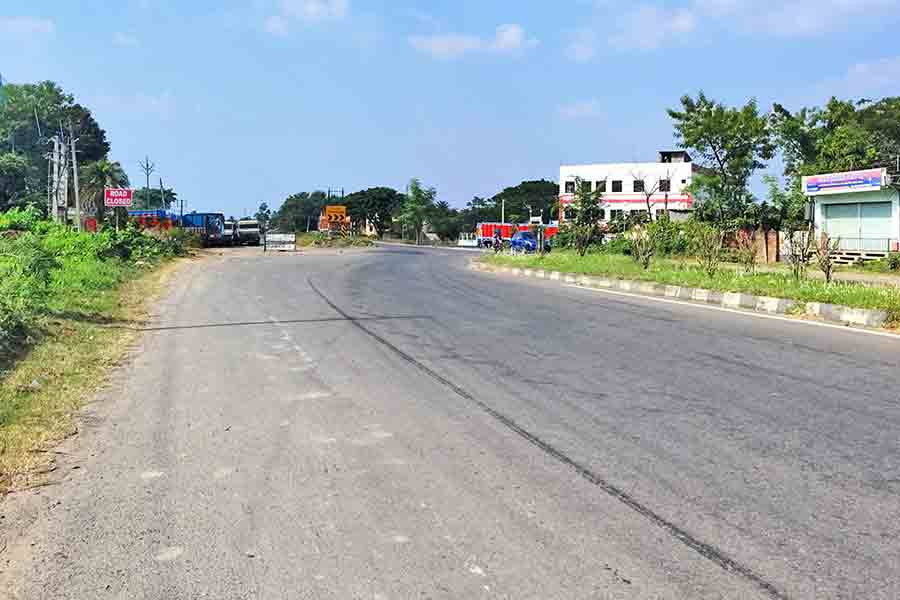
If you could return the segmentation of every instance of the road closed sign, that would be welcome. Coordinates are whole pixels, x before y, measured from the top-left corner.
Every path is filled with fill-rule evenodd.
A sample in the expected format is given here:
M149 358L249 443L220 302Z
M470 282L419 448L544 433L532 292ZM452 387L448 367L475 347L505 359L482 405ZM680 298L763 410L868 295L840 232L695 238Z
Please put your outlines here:
M120 188L105 188L105 207L131 207L133 203L133 190Z

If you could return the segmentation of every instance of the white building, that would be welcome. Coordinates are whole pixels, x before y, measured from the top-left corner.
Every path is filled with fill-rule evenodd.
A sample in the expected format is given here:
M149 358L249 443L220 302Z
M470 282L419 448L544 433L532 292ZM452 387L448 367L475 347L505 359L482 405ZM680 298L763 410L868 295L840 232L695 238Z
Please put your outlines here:
M603 221L609 221L631 212L647 212L649 194L650 210L655 214L665 210L675 214L685 214L693 209L693 199L686 189L691 182L693 175L701 168L691 163L691 158L685 151L660 151L657 162L647 163L629 163L564 165L560 167L560 221L565 219L566 207L574 201L576 177L589 183L592 191L602 193L601 206Z
M834 239L840 238L840 249L849 255L856 255L863 258L875 258L888 252L900 250L900 192L890 185L890 179L885 168L817 175L802 178L802 188L805 195L815 202L814 221L818 230Z

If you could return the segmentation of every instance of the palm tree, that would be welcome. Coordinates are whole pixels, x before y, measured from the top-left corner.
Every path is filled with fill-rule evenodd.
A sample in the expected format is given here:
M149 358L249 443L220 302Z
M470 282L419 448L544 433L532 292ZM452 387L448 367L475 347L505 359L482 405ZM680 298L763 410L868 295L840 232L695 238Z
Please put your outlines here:
M105 207L103 195L105 188L117 188L128 187L129 183L128 177L121 165L118 161L110 161L106 159L101 159L85 166L83 170L84 176L84 196L88 201L86 206L95 208L99 222L103 221L105 213Z

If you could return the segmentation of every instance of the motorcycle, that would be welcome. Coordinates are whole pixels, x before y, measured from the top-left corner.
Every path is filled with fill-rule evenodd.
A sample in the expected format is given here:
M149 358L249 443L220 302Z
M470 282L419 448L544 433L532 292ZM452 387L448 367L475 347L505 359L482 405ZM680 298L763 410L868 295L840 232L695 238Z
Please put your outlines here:
M495 237L493 241L493 249L496 255L502 252L503 248L503 242L501 238L497 237Z

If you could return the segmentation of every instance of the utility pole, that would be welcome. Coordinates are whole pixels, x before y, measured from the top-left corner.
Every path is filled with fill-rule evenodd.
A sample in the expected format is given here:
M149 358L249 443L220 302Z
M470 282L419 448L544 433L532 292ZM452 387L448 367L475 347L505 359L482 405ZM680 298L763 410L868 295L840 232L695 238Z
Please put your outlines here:
M161 178L159 179L160 183L160 191L161 205L161 209L165 210L166 206L165 199L165 195L163 183L162 179Z
M73 179L75 199L76 223L76 229L80 232L82 229L82 219L80 199L76 145L77 140L74 136L74 127L70 124L70 139L72 159Z
M59 175L56 183L57 197L57 214L54 218L58 221L67 222L68 210L68 150L64 130L60 126L59 135L60 138L58 156L58 171Z
M58 221L58 208L57 210L58 196L59 168L59 139L57 135L51 138L53 146L51 153L48 171L48 199L49 207L48 212L50 216L54 221Z
M501 201L501 223L505 223L505 199L504 197Z
M139 165L146 177L146 182L145 193L147 204L147 209L150 209L150 175L155 172L155 164L150 161L149 156L145 156L145 161L139 163Z

